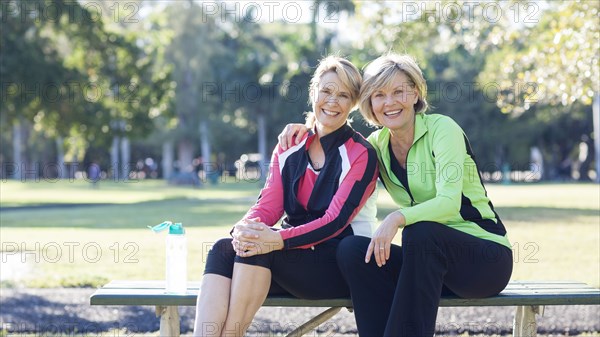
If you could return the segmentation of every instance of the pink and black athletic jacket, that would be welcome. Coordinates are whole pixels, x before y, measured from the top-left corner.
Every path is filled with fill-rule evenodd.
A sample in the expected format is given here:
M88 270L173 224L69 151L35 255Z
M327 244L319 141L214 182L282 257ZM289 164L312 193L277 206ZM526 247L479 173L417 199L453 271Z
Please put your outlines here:
M370 221L358 221L350 227L349 224L374 192L378 175L378 167L376 153L370 144L358 133L353 130L348 124L319 139L325 153L325 162L321 169L317 171L313 167L308 156L308 148L317 135L311 134L304 137L300 143L284 151L278 145L274 150L271 161L269 175L256 203L245 215L245 219L260 218L261 222L273 227L286 213L280 233L284 242L285 249L297 248L306 249L331 238L351 235L357 232L370 232L376 221L374 211ZM358 226L369 226L370 228L352 228Z

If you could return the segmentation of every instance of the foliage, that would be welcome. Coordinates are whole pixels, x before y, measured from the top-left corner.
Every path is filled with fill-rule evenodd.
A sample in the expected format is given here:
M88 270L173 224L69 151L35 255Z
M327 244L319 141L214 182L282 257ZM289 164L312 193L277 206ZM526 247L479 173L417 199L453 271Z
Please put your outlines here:
M385 1L368 2L360 2L358 29L361 37L353 42L359 58L375 53L371 58L390 50L411 54L417 59L424 71L430 90L430 102L434 107L430 112L450 115L463 127L471 141L481 169L485 171L499 170L505 163L518 170L526 170L529 165L529 147L540 147L550 168L545 178L558 179L557 168L564 162L571 161L581 140L591 138L591 97L597 89L599 36L598 3L587 1L547 2L501 1L478 3L463 1L444 1L416 3L405 3L401 7ZM587 176L588 160L581 164L581 177Z
M56 142L65 144L65 159L98 158L106 167L110 142L115 135L133 139L133 161L150 157L160 160L163 142L176 143L179 161L191 161L201 153L205 160L225 161L231 166L243 153L268 152L274 147L278 133L286 123L303 121L303 112L309 110L307 87L318 58L332 52L347 56L360 67L389 49L414 55L425 72L430 90L431 112L450 115L462 126L471 141L480 165L492 171L506 164L522 170L529 166L529 147L540 147L549 168L547 178L559 177L551 171L566 162L577 161L579 144L592 138L590 108L591 96L598 91L600 27L598 16L600 5L594 1L500 1L478 2L447 0L426 2L354 1L311 1L307 21L291 23L284 20L260 21L252 10L233 13L230 7L191 1L154 2L139 0L126 2L104 1L89 7L87 1L35 0L2 2L2 21L0 73L2 80L2 103L0 107L1 161L11 161L11 127L17 123L23 126L28 160L45 162L62 152L54 147ZM356 114L353 126L365 135L371 132ZM578 164L583 178L590 166L591 156ZM322 19L338 18L337 25ZM51 7L56 9L57 17L48 14Z
M501 47L491 55L487 64L482 73L482 78L494 80L500 84L501 93L498 104L504 112L518 114L525 112L535 103L568 106L578 101L585 105L591 105L594 93L599 91L600 61L598 54L600 47L600 21L599 17L600 3L593 1L567 1L557 2L551 1L546 3L548 7L536 21L535 25L516 28L499 43ZM521 88L514 88L515 84L522 84ZM493 70L503 69L499 72Z
M496 103L503 113L516 117L517 122L528 125L525 144L540 147L545 156L545 161L549 169L545 177L551 179L569 179L572 164L578 171L579 179L588 180L587 172L591 163L592 114L591 107L593 97L599 90L600 66L598 52L600 48L600 3L593 1L574 1L554 2L541 2L544 7L539 16L534 17L530 25L505 25L503 33L499 31L487 41L493 40L497 46L489 55L479 77L482 82L497 84L498 92ZM580 144L587 144L588 152L579 153Z
M157 69L153 66L157 51L151 45L145 44L134 34L107 28L103 14L94 6L83 6L77 2L61 0L37 0L33 1L3 3L2 22L2 55L0 69L3 87L2 122L11 125L18 120L29 121L36 132L40 132L49 138L80 139L86 144L106 145L114 133L126 135L133 138L143 137L153 129L152 119L164 111L164 101L169 91L168 69Z

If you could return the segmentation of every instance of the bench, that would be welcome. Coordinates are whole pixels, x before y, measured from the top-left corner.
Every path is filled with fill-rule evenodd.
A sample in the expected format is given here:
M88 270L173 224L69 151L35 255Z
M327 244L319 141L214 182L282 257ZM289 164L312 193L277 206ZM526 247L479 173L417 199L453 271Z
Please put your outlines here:
M516 306L513 327L513 337L529 337L536 336L537 326L535 318L536 314L543 315L544 306L551 305L600 305L600 289L593 288L583 283L563 281L542 282L534 281L513 281L498 295L493 297L480 299L464 299L456 297L442 297L440 304L443 307L486 306ZM163 281L112 281L96 291L90 298L90 305L147 305L156 307L156 313L160 318L160 336L178 337L180 333L178 306L195 306L200 282L189 282L187 293L179 295L165 294ZM262 306L283 307L322 307L328 309L302 325L287 335L289 337L299 337L309 332L332 317L343 308L353 309L350 298L323 300L306 300L289 297L268 297Z

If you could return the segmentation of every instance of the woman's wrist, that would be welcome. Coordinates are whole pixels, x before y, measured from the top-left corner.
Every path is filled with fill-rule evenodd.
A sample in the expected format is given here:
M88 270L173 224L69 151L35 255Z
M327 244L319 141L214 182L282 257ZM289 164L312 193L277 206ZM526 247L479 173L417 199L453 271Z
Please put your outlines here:
M277 231L272 231L274 240L271 244L272 244L272 250L283 250L284 248L284 243L282 235Z
M394 212L396 214L398 227L400 228L404 228L406 225L406 220L404 216L400 210L398 210Z

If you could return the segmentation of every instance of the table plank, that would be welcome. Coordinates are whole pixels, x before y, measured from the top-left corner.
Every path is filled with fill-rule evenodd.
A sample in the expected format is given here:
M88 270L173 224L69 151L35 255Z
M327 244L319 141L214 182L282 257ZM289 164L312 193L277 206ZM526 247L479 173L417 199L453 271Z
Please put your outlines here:
M443 297L439 306L510 306L533 305L600 305L600 290L579 282L557 281L512 281L502 293L494 297L479 299L465 299L454 297ZM164 281L112 281L95 292L90 298L90 304L95 305L159 305L166 306L175 305L194 306L201 282L189 282L187 292L181 295L171 294L166 294L164 290ZM351 307L351 299L305 300L289 297L268 297L263 306L300 307Z

